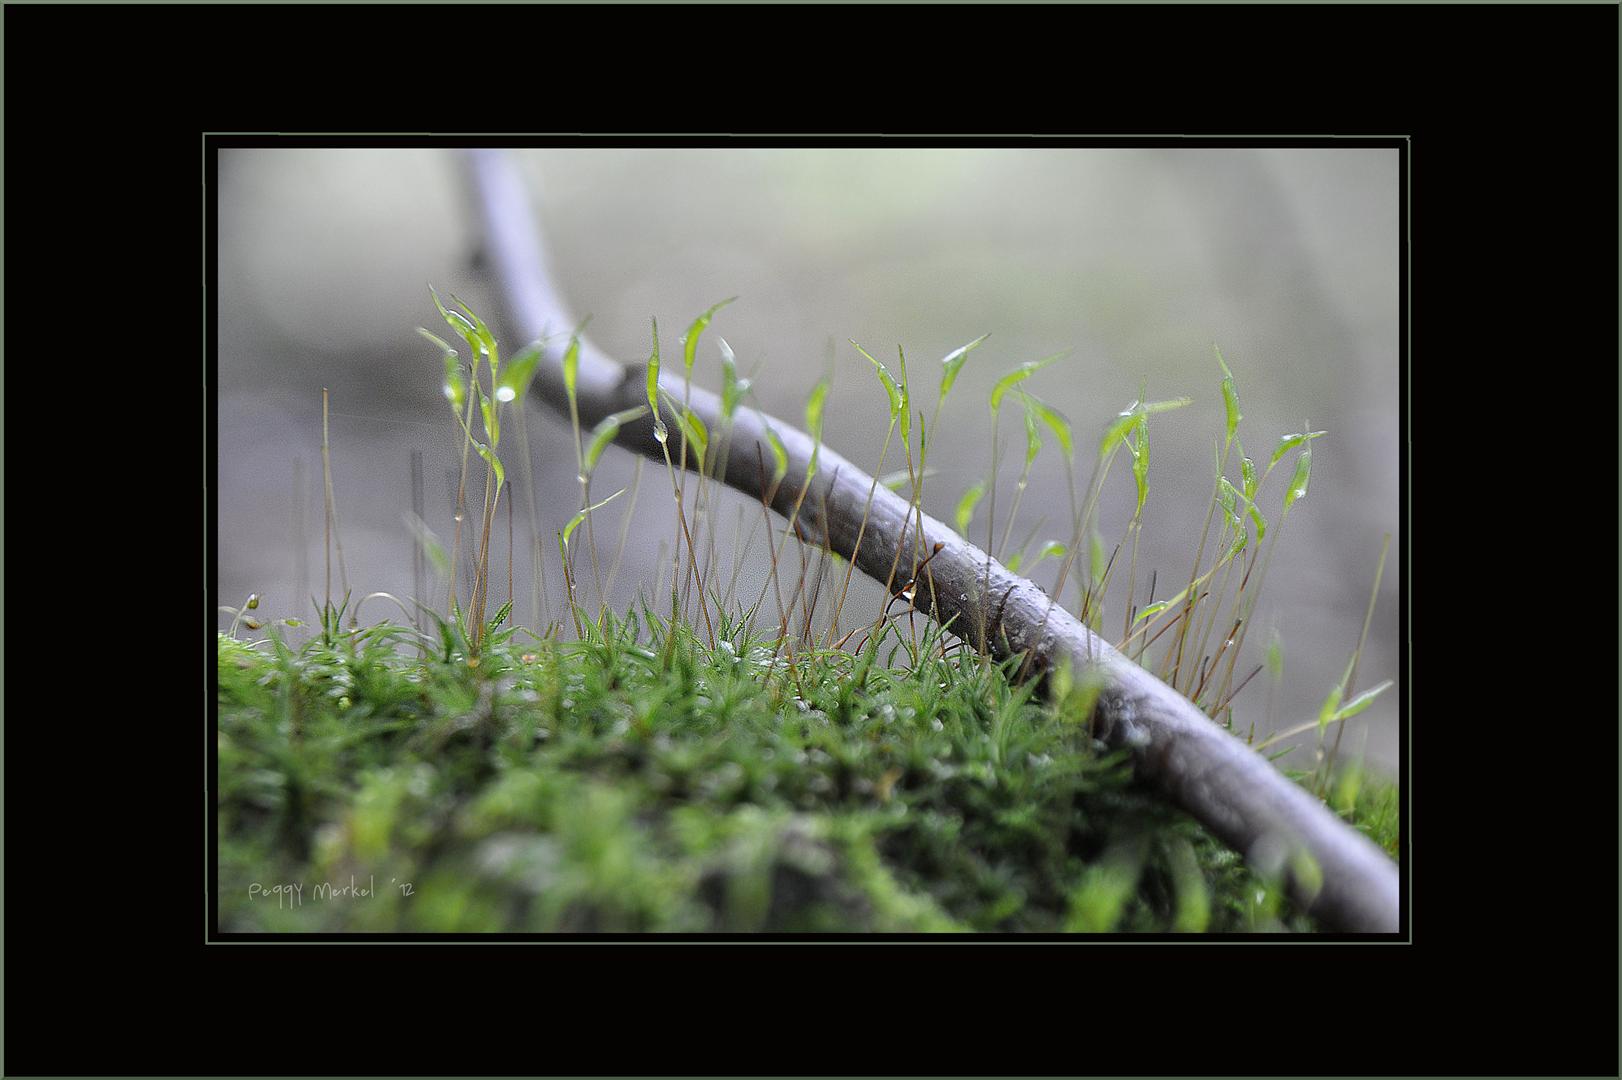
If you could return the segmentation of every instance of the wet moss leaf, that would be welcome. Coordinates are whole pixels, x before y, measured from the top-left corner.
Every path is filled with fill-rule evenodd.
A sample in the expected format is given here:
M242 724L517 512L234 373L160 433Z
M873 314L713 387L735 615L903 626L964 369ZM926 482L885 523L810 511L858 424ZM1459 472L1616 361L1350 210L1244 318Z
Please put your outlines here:
M805 410L807 429L814 441L821 443L822 426L825 401L830 389L829 381L825 377L814 388L809 397Z
M473 388L477 396L481 418L488 438L492 447L499 446L499 417L494 403L485 394L481 385L474 379Z
M893 376L883 363L879 361L852 339L850 342L874 367L888 397L891 419L893 423L904 414L905 405L900 389Z
M1147 477L1150 458L1150 446L1147 419L1146 415L1139 417L1136 427L1136 442L1132 445L1133 459L1133 472L1136 488L1136 504L1135 513L1140 514L1145 504L1149 488Z
M763 430L774 459L773 484L774 489L780 483L786 474L788 466L788 459L786 450L780 438L770 425L763 424Z
M1107 456L1112 449L1124 442L1128 433L1135 427L1140 417L1130 410L1117 416L1106 429L1099 443L1098 455L1101 460Z
M576 393L580 352L580 343L578 333L572 335L563 359L563 369L566 392L571 405L576 404Z
M1051 541L1038 551L1031 564L1032 570L1045 559L1050 557L1061 558L1067 553L1066 545L1057 541Z
M510 402L522 399L530 386L543 354L539 343L534 343L521 350L501 373L496 383L495 395L497 402Z
M1213 344L1224 377L1221 383L1221 390L1224 402L1226 422L1226 444L1231 444L1242 416L1240 412L1237 393L1232 373L1226 364L1218 347Z
M1028 472L1041 448L1041 440L1034 410L1027 405L1023 412L1023 422L1027 440L1027 445L1024 468Z
M1333 719L1339 721L1352 717L1363 711L1372 703L1374 699L1394 684L1392 680L1387 680L1359 695L1345 704L1335 709Z
M1051 430L1067 456L1073 456L1074 448L1072 427L1070 421L1061 413L1032 395L1025 395L1029 400L1030 407L1034 409L1039 419Z
M1140 611L1134 620L1134 624L1180 603L1189 593L1191 588L1199 588L1215 571L1218 567L1214 566L1195 579L1191 586L1187 586L1171 598L1148 605Z
M946 355L941 362L943 367L940 397L942 401L949 392L970 352L990 337L988 333L969 343L954 350Z
M954 522L958 532L966 537L968 533L968 528L973 516L974 509L985 493L986 485L984 481L980 481L968 489L959 500L955 511Z
M1298 458L1294 474L1284 500L1284 513L1286 514L1293 504L1306 495L1310 475L1311 449L1309 445L1303 447Z
M999 410L1001 400L1011 388L1027 379L1033 374L1067 354L1068 349L1036 361L1025 362L1013 371L1006 375L995 384L990 396L990 406L993 414Z
M441 348L444 365L444 375L443 392L454 410L459 414L466 401L466 386L460 370L459 356L453 348L426 330L418 329L420 333Z
M472 322L475 334L480 344L491 360L493 371L498 365L498 351L494 336L486 325L473 309L454 294L450 296L454 304L458 305Z
M626 489L623 488L599 502L578 511L573 516L561 534L563 547L566 546L573 531L585 520L588 515L624 493Z
M591 473L607 446L617 437L622 425L640 417L648 412L646 406L639 405L631 409L625 410L606 417L593 428L590 443L584 455L584 467L587 474Z
M879 483L893 491L900 491L915 475L919 479L925 479L938 475L938 470L931 467L927 467L920 472L913 470L903 469L890 472L879 478Z
M724 420L730 421L735 413L737 407L751 386L750 380L738 378L734 352L724 338L719 338L718 342L722 355L723 382L722 397L722 414Z
M1324 430L1313 432L1289 434L1282 436L1278 445L1272 455L1269 464L1269 471L1287 454L1289 450L1303 443L1327 434Z
M448 325L460 336L464 338L475 355L474 363L476 367L480 344L477 330L470 320L459 312L446 308L433 286L429 284L430 292L435 306Z
M1340 706L1344 690L1343 682L1335 685L1320 707L1317 726L1318 734L1321 736L1333 720Z
M656 438L663 444L667 437L667 429L659 413L657 398L661 362L659 350L657 322L656 317L652 322L652 351L646 368L646 395L649 408L654 418Z
M1141 412L1147 415L1151 415L1183 408L1193 403L1193 399L1188 396L1175 399L1171 399L1143 404L1137 407Z
M499 458L489 446L474 439L469 439L479 455L491 466L496 478L496 487L498 491L504 483L504 468Z
M1134 621L1134 625L1161 612L1180 601L1183 595L1187 595L1185 591L1172 599L1159 601L1145 606L1138 614Z
M1284 664L1281 638L1276 628L1272 631L1266 653L1266 663L1270 676L1276 679L1282 677Z
M456 355L455 348L436 335L424 328L418 327L419 334L437 346L441 351Z
M807 429L813 440L813 450L807 473L807 480L816 473L822 439L822 427L824 406L830 387L829 381L825 378L820 380L810 395L805 410Z
M904 352L902 348L898 343L898 356L902 374L899 389L901 401L901 407L899 421L902 438L904 443L908 443L910 438L910 394ZM922 415L920 411L920 425L922 425Z
M687 410L677 413L678 424L686 441L696 454L700 471L703 472L709 441L709 434L706 426L698 415ZM675 413L673 403L667 402Z
M1232 525L1237 526L1240 521L1240 515L1237 508L1240 497L1238 490L1224 477L1218 477L1218 498L1224 512Z
M711 306L692 323L683 339L684 352L683 357L685 370L689 376L694 365L698 339L702 332L710 323L716 312L738 298L730 297Z
M1253 502L1249 505L1248 512L1257 529L1256 538L1259 543L1264 538L1267 527L1267 521Z

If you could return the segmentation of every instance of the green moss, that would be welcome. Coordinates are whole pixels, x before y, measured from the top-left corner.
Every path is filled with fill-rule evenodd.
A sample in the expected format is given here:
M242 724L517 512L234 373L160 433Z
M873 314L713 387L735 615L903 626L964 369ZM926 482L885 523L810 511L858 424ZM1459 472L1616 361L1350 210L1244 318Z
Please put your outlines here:
M798 657L793 670L734 624L715 650L650 618L641 624L608 621L585 642L522 644L491 634L475 666L448 638L422 638L421 658L402 649L403 628L324 634L300 648L219 638L220 926L225 931L827 932L1309 930L1314 926L1199 827L1134 786L1127 761L1096 744L1068 708L1037 704L1001 672L964 655L943 659L927 640L912 670L876 666L877 644L859 656L834 651ZM1394 821L1393 802L1365 775L1357 790L1336 789L1378 840Z

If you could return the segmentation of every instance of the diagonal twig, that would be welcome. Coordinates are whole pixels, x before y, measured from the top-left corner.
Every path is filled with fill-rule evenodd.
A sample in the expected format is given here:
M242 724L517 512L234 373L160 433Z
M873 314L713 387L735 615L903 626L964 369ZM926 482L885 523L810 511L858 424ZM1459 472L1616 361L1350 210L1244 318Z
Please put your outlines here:
M883 582L897 550L937 549L932 559L933 599L915 596L923 614L971 627L997 608L999 630L985 645L995 659L1023 655L1036 676L1063 666L1101 680L1092 730L1111 746L1129 748L1138 774L1265 873L1280 874L1293 898L1327 925L1350 932L1397 933L1400 928L1399 869L1383 851L1179 693L1099 638L1035 584L1007 571L1002 564L883 485L874 488L869 475L823 444L812 488L813 505L827 506L821 520L801 525L876 581ZM463 158L479 209L486 254L504 302L508 327L526 340L571 321L545 256L525 185L511 157L499 150L471 150ZM814 450L812 438L791 425L740 405L729 426L723 425L719 397L693 386L690 406L714 434L726 428L731 447L720 481L791 517ZM576 390L581 422L590 423L645 401L645 365L619 363L582 338ZM788 453L789 473L772 491L763 490L764 475L752 465L769 446L764 433L768 420ZM540 369L531 395L558 410L568 410L560 364ZM650 457L662 455L650 418L621 426L617 442ZM676 378L664 388L674 395Z

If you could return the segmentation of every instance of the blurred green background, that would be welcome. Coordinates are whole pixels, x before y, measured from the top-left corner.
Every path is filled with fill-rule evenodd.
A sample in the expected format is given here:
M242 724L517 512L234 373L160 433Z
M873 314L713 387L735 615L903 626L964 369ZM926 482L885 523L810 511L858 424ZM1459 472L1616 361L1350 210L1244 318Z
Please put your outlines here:
M846 341L852 337L886 362L905 346L919 401L933 407L939 357L989 330L991 338L969 358L933 439L925 510L948 522L960 494L991 468L989 387L1016 364L1068 348L1074 352L1027 384L1076 424L1084 484L1087 446L1144 385L1150 398L1193 396L1194 406L1156 418L1138 592L1158 568L1161 598L1186 583L1212 483L1212 441L1223 425L1215 342L1237 377L1247 452L1263 460L1281 433L1318 428L1310 492L1282 534L1239 672L1259 663L1272 630L1283 640L1284 676L1271 707L1278 728L1312 721L1357 643L1384 533L1393 541L1358 680L1360 690L1398 675L1399 173L1398 151L1349 145L1330 149L563 149L515 151L529 180L561 291L609 355L645 360L653 315L672 342L697 313L733 294L700 346L698 381L718 387L717 336L728 340L767 412L794 419L830 359L835 375L824 437L863 468L874 468L889 414L871 368ZM259 592L270 617L305 616L322 587L321 387L330 387L333 479L351 588L412 593L411 451L424 455L427 522L448 542L461 440L440 393L440 361L414 329L438 324L426 285L457 293L488 318L502 313L495 288L475 262L476 221L453 149L224 149L219 156L219 602ZM543 529L549 538L579 506L569 425L534 405L529 426ZM613 603L622 610L656 575L658 544L671 536L669 504L647 470ZM1052 444L1038 461L1014 537L1066 538L1065 474ZM1395 768L1399 685L1351 722L1341 751ZM1117 466L1100 513L1105 540L1120 539L1132 510L1129 470ZM1265 731L1266 674L1235 702L1236 725ZM1006 422L998 533L1019 463L1022 433ZM592 489L605 495L630 482L632 457L610 450ZM531 624L525 541L514 554L518 619ZM882 590L866 582L852 588L851 608L876 614ZM624 498L598 522L599 546L611 550ZM1261 505L1274 524L1287 475L1271 478ZM740 499L720 505L718 534L727 551ZM1310 765L1311 737L1287 762ZM561 592L555 565L548 576L554 610ZM984 502L971 537L984 545Z

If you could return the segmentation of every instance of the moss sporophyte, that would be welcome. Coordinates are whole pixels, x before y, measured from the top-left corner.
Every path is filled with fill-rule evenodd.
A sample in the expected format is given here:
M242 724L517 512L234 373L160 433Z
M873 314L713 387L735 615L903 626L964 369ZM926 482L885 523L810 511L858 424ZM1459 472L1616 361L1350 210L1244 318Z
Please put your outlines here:
M1096 737L1097 679L1065 668L1037 684L1023 654L991 659L996 619L944 627L927 618L943 543L922 541L930 443L948 395L985 336L945 353L931 418L915 406L905 351L891 364L851 343L890 419L873 473L905 498L915 545L881 552L890 577L876 602L851 587L880 479L868 480L851 553L830 549L812 485L827 426L828 378L819 381L804 412L811 464L794 477L781 431L761 429L759 506L739 511L718 497L735 423L753 406L758 378L739 378L734 350L720 339L722 412L703 420L691 391L703 335L726 301L693 320L682 339L680 385L664 374L655 323L642 401L581 424L579 329L503 357L489 326L463 302L433 304L461 348L425 330L462 447L449 551L419 515L409 525L433 579L409 601L384 593L319 602L310 628L272 597L249 596L218 635L218 918L221 931L853 932L882 931L1184 932L1321 929L1269 877L1135 779L1130 755ZM1260 749L1315 729L1319 754L1296 779L1388 851L1396 852L1396 789L1363 763L1338 758L1340 728L1391 684L1356 692L1357 655L1310 724L1275 734L1264 701L1241 696L1256 671L1240 661L1272 552L1306 494L1316 430L1277 439L1264 469L1244 455L1234 374L1218 353L1225 414L1206 517L1189 571L1164 600L1154 596L1165 575L1136 565L1150 474L1150 428L1190 399L1137 400L1104 424L1085 487L1076 483L1074 425L1040 396L1043 374L1060 356L1020 364L992 385L992 425L1014 405L1024 448L1012 499L999 508L996 442L990 473L954 498L956 531L983 537L987 556L1036 579L1060 607ZM613 597L642 475L603 498L590 488L620 439L651 426L672 498L657 576ZM523 421L526 396L541 372L562 370L573 438L579 502L543 528ZM1021 496L1048 446L1056 446L1068 483L1068 521L1056 537L1020 527ZM1113 544L1101 534L1107 475L1123 456L1131 464L1130 522ZM494 528L516 477L529 535ZM620 513L613 560L601 558L592 521ZM529 551L534 579L514 596L512 549ZM1289 489L1266 496L1268 476L1287 466ZM757 593L738 589L748 566L765 572ZM1266 666L1282 677L1281 649L1271 642ZM517 626L514 601L527 601L527 626ZM338 504L329 483L329 531Z

